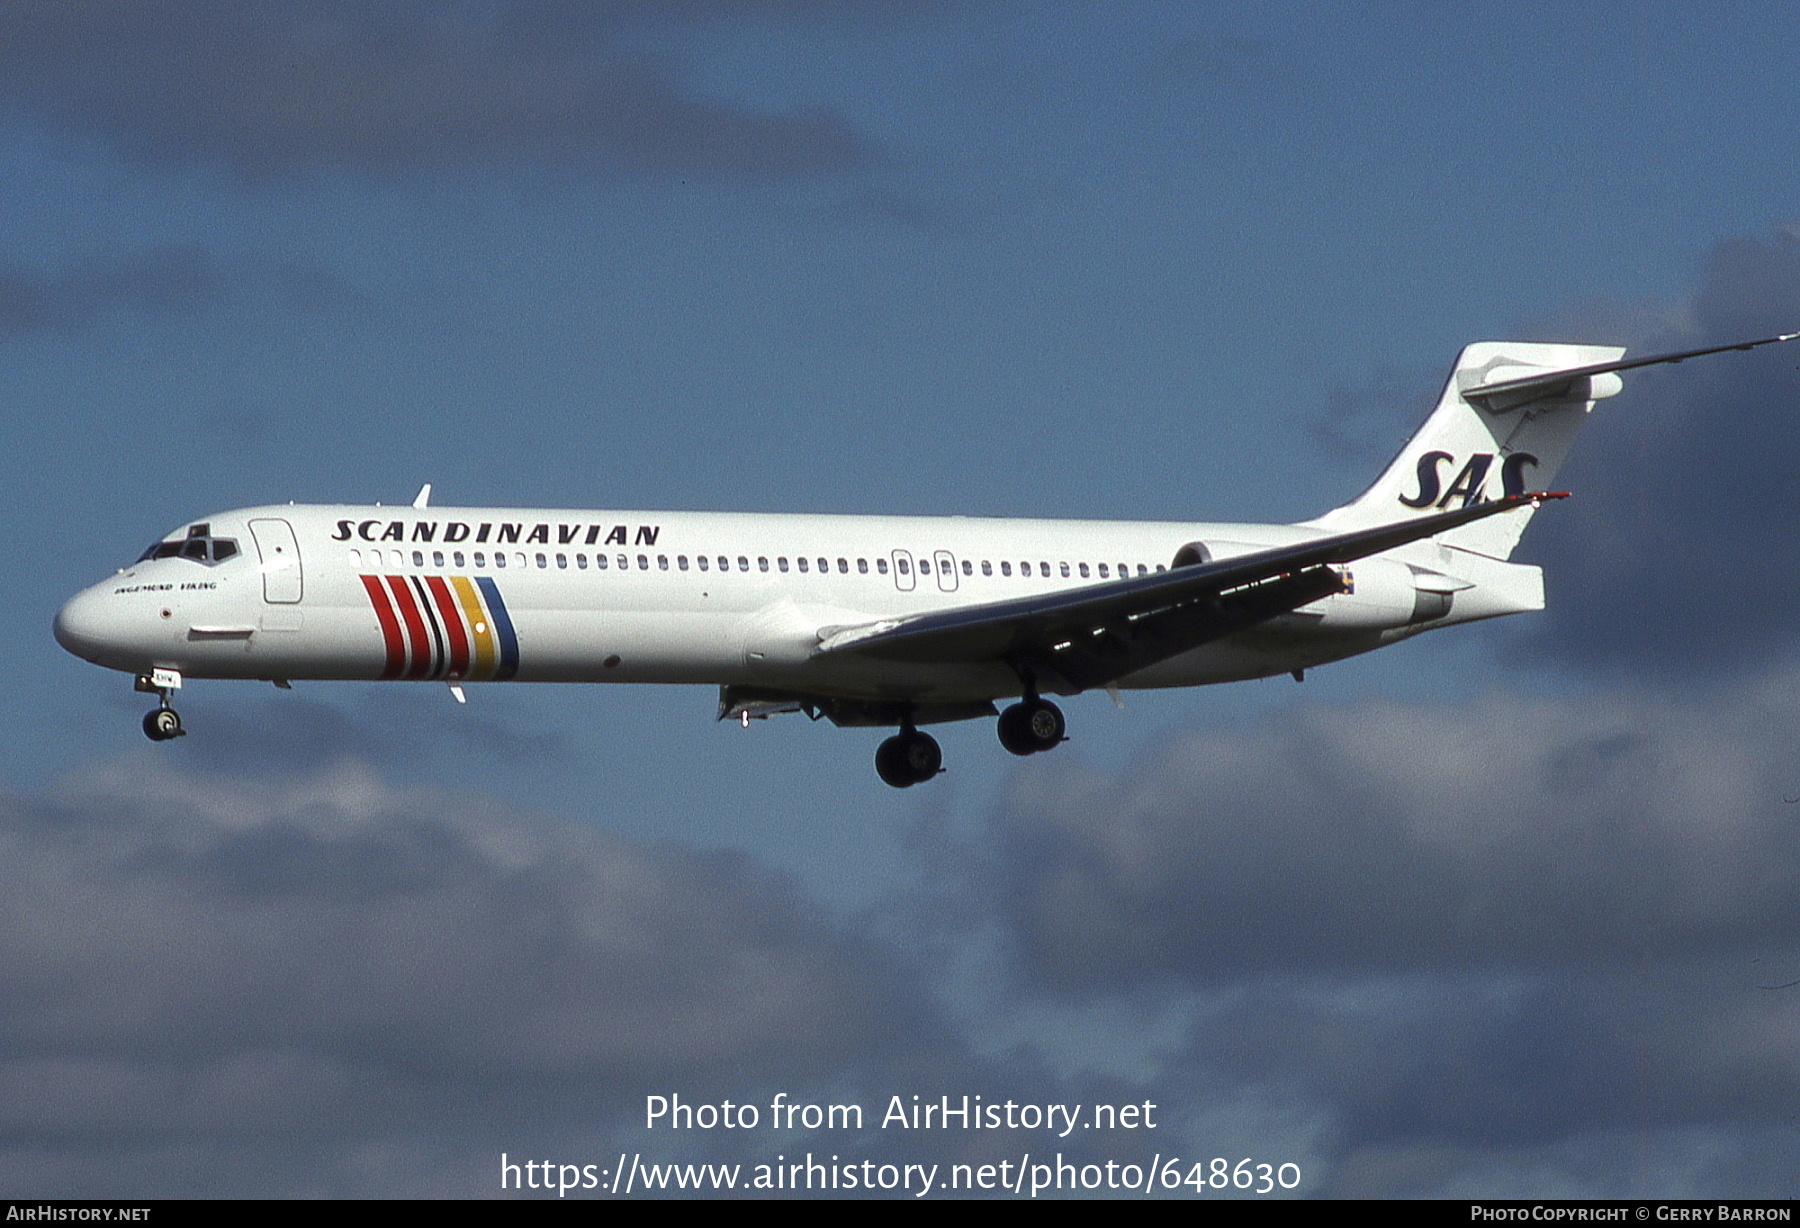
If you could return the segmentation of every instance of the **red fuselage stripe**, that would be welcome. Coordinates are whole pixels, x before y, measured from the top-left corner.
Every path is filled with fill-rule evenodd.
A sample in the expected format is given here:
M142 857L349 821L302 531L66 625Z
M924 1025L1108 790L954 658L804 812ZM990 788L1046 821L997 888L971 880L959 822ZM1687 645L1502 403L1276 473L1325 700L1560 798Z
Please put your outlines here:
M406 578L393 574L386 579L405 624L412 649L412 665L404 677L414 680L427 678L432 668L433 648L431 639Z
M379 577L363 574L360 578L368 594L382 630L386 652L385 668L379 677L384 680L398 678L404 669L406 658L405 644L400 627Z

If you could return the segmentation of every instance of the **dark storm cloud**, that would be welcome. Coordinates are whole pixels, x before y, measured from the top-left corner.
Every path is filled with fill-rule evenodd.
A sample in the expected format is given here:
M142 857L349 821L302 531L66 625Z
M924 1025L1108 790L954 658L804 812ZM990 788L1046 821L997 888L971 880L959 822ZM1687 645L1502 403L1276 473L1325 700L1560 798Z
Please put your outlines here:
M1181 1061L1194 1090L1164 1090L1174 1100L1222 1086L1277 1089L1288 1104L1324 1122L1311 1192L1336 1196L1626 1196L1651 1192L1724 1195L1783 1194L1798 1156L1786 1119L1800 1080L1790 1043L1800 1023L1800 1002L1756 987L1748 960L1688 960L1654 964L1641 960L1601 969L1459 976L1267 981L1237 986L1228 1006L1197 1028ZM1656 1186L1646 1190L1645 1162L1654 1153Z
M1800 373L1800 341L1784 346L1626 373L1624 392L1599 404L1554 484L1576 496L1535 518L1515 558L1545 566L1548 609L1528 622L1527 658L1576 669L1670 679L1754 669L1800 644ZM1514 330L1520 339L1627 345L1632 355L1699 348L1800 330L1800 241L1786 233L1724 241L1711 252L1692 296L1653 314L1637 303L1585 304L1552 322ZM1355 462L1357 475L1345 497L1433 407L1444 376L1418 370L1378 372L1361 385L1337 391L1307 428L1329 455Z
M245 256L217 257L196 244L140 249L103 249L81 253L50 268L0 260L0 336L76 330L123 316L175 316L195 314L221 306L261 303L304 312L331 311L361 306L365 297L325 270L298 262Z
M1552 701L1495 696L1471 704L1305 709L1246 730L1195 733L1136 770L1102 777L1069 770L1016 786L999 815L977 890L994 900L1019 962L1020 1000L1072 1004L1125 1003L1162 993L1196 1002L1186 1040L1153 1081L1164 1100L1226 1128L1247 1129L1245 1104L1277 1104L1283 1138L1310 1138L1311 1193L1456 1196L1625 1195L1645 1189L1642 1169L1620 1170L1618 1156L1659 1165L1648 1180L1689 1195L1785 1192L1796 1154L1785 1122L1799 1083L1800 991L1779 987L1800 977L1800 809L1782 800L1800 794L1800 679L1791 671L1734 694L1674 701L1635 693Z
M1681 706L1639 695L1545 702L1495 696L1453 709L1440 705L1303 710L1250 731L1195 734L1124 779L1065 774L1017 789L1000 820L1000 888L1028 965L1055 985L1109 989L1158 981L1206 985L1247 975L1575 967L1630 958L1649 948L1665 958L1800 941L1800 820L1780 795L1800 791L1800 716L1791 672L1753 694Z
M1530 649L1546 648L1573 666L1669 676L1760 668L1800 641L1800 342L1627 375L1627 391L1600 405L1559 481L1577 496L1535 522L1520 557L1546 565L1549 607ZM1800 329L1800 241L1780 235L1723 242L1712 251L1691 305L1692 329L1635 343L1634 350L1679 349L1757 338Z
M71 5L50 1L7 5L0 13L0 108L94 135L134 156L158 160L214 159L254 176L315 167L381 172L481 162L605 162L648 172L722 172L777 176L845 170L872 158L872 143L838 114L824 109L769 112L707 100L688 89L668 62L623 47L618 23L662 15L659 5L440 6L317 0L288 4L175 3L114 0ZM674 16L703 15L709 9L677 4Z
M157 1175L158 1155L231 1157L285 1190L352 1188L356 1153L464 1147L481 1153L480 1187L493 1189L488 1162L511 1139L596 1137L605 1123L641 1112L641 1094L665 1078L688 1090L728 1073L737 1091L773 1078L793 1086L854 1064L861 1046L904 1055L923 1034L900 977L881 957L817 920L782 881L736 856L638 848L589 828L510 812L477 799L390 790L369 773L348 769L283 785L172 776L120 766L47 800L15 799L4 806L0 852L0 1170L55 1175L110 1151L133 1180L73 1182L58 1189L161 1191L233 1188L233 1174Z

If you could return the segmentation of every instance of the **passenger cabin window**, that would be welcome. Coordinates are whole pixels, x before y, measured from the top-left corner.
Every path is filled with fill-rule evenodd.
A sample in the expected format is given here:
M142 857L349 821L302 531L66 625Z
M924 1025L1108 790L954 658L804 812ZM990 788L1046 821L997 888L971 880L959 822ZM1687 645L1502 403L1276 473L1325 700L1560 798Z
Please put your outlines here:
M737 561L738 569L745 572L749 571L749 562L747 556L739 556ZM766 559L764 562L764 570L766 570Z
M964 576L973 576L973 568L972 564L969 560L965 559L961 562L962 571Z
M886 558L877 558L876 563L876 568L879 573L885 575L888 571L888 564Z
M440 551L433 551L433 566L439 568L444 567L444 554Z
M669 570L669 560L667 555L658 555L657 560L659 569L665 571Z
M578 569L585 570L588 568L588 557L583 553L579 553L575 556Z
M603 554L596 554L594 562L596 568L602 570L608 569L609 565L609 557Z
M765 556L759 556L757 561L759 570L766 573L769 569L769 559Z
M1071 573L1071 568L1069 562L1062 562L1059 564L1060 574L1064 579L1070 577Z
M802 556L796 559L797 569L802 573L808 572L809 568L809 563L806 557Z
M493 561L495 567L503 570L506 566L506 556L500 552L496 552Z
M846 558L840 557L837 561L839 574L848 574L849 570L849 564Z
M689 560L687 555L680 555L676 557L679 570L686 571L689 569Z
M1003 560L1000 565L1002 575L1010 577L1012 573L1012 567L1010 561Z
M788 559L784 556L779 556L777 562L778 568L780 572L785 573L789 570L789 566Z
M637 556L637 563L639 570L648 570L649 566L648 559L646 555L641 554Z
M859 574L867 574L869 570L867 558L859 558L857 561L857 567Z
M1079 574L1081 578L1089 578L1089 567L1087 563L1083 562L1079 564Z
M991 576L993 572L992 562L984 559L981 564L981 571L984 576Z
M423 568L424 564L424 559L423 552L415 550L412 555L413 563L414 567Z
M828 559L824 558L817 559L819 573L829 573L830 569L830 563Z

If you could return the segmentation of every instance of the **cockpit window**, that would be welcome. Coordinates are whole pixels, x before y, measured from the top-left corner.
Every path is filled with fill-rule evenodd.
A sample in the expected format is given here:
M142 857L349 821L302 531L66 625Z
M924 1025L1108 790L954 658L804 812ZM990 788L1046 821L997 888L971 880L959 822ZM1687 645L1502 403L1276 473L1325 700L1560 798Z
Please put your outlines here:
M240 551L235 539L211 538L209 524L191 525L182 539L155 542L141 554L137 562L178 557L206 564L215 564L236 556Z

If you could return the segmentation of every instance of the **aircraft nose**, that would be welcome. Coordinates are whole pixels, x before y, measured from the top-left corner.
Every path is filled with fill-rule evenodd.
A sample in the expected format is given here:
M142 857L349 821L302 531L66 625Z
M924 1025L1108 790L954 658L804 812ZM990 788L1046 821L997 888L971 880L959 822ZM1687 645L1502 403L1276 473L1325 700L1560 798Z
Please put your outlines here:
M86 660L94 661L109 647L116 632L116 616L104 599L105 595L93 587L77 594L62 606L55 617L53 629L56 640L67 651Z

